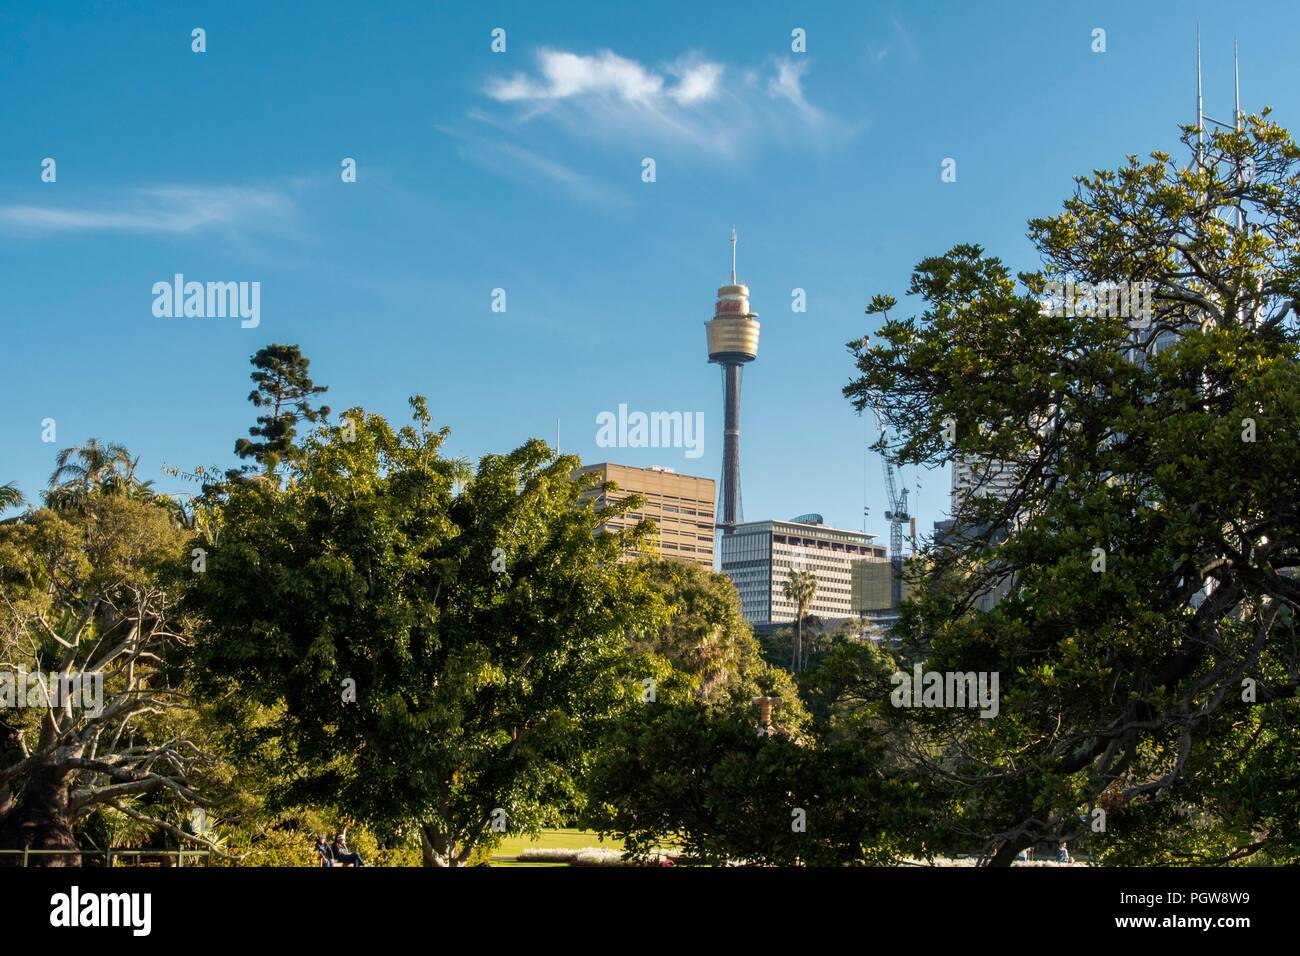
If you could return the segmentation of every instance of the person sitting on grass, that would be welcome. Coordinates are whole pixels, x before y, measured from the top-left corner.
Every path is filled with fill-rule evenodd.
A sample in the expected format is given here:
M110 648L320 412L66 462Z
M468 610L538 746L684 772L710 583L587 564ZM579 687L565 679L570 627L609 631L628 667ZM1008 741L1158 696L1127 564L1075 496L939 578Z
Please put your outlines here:
M349 864L353 866L363 866L364 863L359 854L349 851L345 843L346 831L336 834L332 848L332 855L335 862Z

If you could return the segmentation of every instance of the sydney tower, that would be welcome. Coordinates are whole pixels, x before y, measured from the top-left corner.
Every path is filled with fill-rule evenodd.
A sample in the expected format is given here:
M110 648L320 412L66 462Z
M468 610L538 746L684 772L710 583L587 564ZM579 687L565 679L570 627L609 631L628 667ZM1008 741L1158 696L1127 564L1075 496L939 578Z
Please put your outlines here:
M725 407L723 457L718 526L725 533L732 531L741 517L739 444L739 419L741 367L757 358L760 324L755 313L749 311L749 289L736 281L735 263L736 235L734 229L731 236L732 252L731 283L718 289L714 318L706 323L709 361L720 365L723 371Z

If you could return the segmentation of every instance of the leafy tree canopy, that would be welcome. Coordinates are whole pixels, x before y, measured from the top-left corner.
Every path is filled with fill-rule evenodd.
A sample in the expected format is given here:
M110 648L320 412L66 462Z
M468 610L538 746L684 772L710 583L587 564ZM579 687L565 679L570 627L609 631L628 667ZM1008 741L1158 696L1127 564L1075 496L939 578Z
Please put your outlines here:
M1293 861L1300 853L1296 614L1300 557L1300 372L1296 323L1300 284L1300 148L1265 116L1248 118L1243 131L1214 132L1199 162L1193 129L1183 135L1191 160L1182 168L1163 152L1086 176L1058 215L1031 221L1029 234L1042 258L1041 270L1013 277L1002 262L970 244L918 263L908 291L920 301L919 315L893 318L888 296L872 302L886 318L877 343L849 343L860 373L844 390L857 407L880 408L896 437L893 460L937 467L960 456L1011 464L1017 481L1006 498L973 496L956 517L958 532L928 551L929 585L904 609L898 632L912 656L934 670L1000 672L1002 709L994 720L961 710L901 711L914 732L913 761L959 808L959 827L945 835L984 847L1002 864L1035 839L1090 837L1099 858L1121 862L1206 862L1251 856ZM1042 306L1053 282L1151 284L1150 321L1090 306L1087 285L1069 310ZM987 613L972 611L978 596L1003 581L1008 597Z
M203 575L195 575L190 604L208 622L200 651L207 692L237 708L242 700L275 709L275 720L256 727L255 736L282 748L284 783L275 795L284 803L328 803L379 827L417 829L430 865L460 865L500 832L532 832L565 819L581 799L580 780L599 729L638 698L641 690L627 670L628 634L655 626L656 603L639 570L617 560L624 547L644 541L645 527L622 534L594 535L601 522L637 504L633 498L599 512L585 494L598 477L570 479L579 462L533 441L506 455L485 456L457 494L452 494L460 465L439 453L448 431L433 431L423 399L416 398L414 423L395 431L383 418L350 409L339 426L320 429L293 453L287 482L231 482L213 497L221 528Z

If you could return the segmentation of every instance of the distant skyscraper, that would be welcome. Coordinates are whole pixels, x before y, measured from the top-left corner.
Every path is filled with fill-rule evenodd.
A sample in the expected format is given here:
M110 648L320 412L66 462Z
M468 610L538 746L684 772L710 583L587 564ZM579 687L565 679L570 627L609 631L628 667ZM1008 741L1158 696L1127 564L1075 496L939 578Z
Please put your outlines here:
M952 461L952 482L950 506L950 513L954 516L958 515L967 498L973 495L977 497L992 497L1006 500L1015 488L1018 480L1017 470L1013 464L977 456L959 455Z
M731 283L718 289L714 318L706 323L709 362L722 366L724 383L724 426L723 459L717 523L724 533L730 532L742 517L740 490L739 423L741 367L757 358L760 326L756 314L749 310L749 289L736 281L736 235L734 229L731 236L732 260Z
M875 624L888 634L899 619L900 602L909 598L914 591L914 583L908 576L915 558L903 560L899 581L895 581L894 562L873 558L852 562L851 567L851 610L862 622ZM896 582L898 594L894 596Z
M602 462L581 468L575 474L596 472L605 481L613 481L618 487L617 491L602 492L596 488L590 494L602 505L619 501L631 494L641 495L646 501L639 511L608 520L599 529L610 531L632 527L644 518L653 519L658 529L658 544L660 557L675 558L702 565L711 571L714 567L715 527L715 482L711 479L679 474L663 468L642 468ZM627 553L624 557L630 560L637 557L637 553Z
M786 624L795 621L798 609L784 597L783 588L791 569L811 571L817 581L817 591L808 612L830 622L857 617L853 604L853 563L866 560L887 569L885 547L874 544L874 535L826 527L819 515L805 515L791 521L761 521L741 523L721 539L721 570L731 578L741 596L742 614L752 625Z

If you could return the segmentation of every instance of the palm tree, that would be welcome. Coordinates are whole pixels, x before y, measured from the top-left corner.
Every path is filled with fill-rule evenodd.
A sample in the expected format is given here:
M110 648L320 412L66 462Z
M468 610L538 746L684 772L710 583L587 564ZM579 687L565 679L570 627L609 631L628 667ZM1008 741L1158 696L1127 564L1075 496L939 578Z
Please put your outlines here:
M13 482L10 482L0 486L0 512L12 507L17 507L22 505L25 499L21 492Z
M134 463L125 447L116 443L103 444L98 438L92 438L83 446L74 446L61 450L56 459L56 468L50 479L51 486L79 486L85 490L106 485L121 474L124 468L128 475L133 475Z
M802 626L806 612L814 597L817 589L817 580L810 571L791 568L788 577L783 586L783 593L786 599L795 604L797 608L796 634L792 658L792 671L797 672L802 666Z
M92 437L84 446L73 446L60 451L56 459L56 468L50 479L50 490L46 492L47 505L58 507L83 500L93 492L122 495L149 500L155 497L151 481L141 482L135 477L139 459L132 458L125 447L116 443L104 443Z

